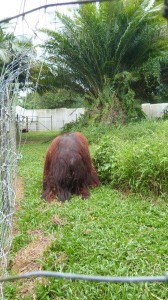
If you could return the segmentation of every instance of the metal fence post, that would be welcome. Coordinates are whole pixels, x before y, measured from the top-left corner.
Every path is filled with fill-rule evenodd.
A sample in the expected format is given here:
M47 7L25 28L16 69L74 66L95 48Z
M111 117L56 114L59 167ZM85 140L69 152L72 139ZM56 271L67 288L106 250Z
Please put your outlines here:
M52 116L51 114L51 130L51 132L53 128L53 124L52 123L53 123Z

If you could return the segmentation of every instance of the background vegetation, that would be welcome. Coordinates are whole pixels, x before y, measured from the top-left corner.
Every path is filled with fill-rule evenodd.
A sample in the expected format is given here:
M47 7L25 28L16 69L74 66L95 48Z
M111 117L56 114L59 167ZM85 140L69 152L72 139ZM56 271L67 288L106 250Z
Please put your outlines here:
M57 13L56 17L60 24L55 31L42 29L46 34L46 40L42 46L44 53L43 61L39 61L33 51L34 61L29 72L29 82L26 82L29 95L18 104L24 104L25 108L48 108L73 107L88 107L90 117L94 117L94 121L101 122L115 123L119 121L123 123L132 120L138 120L143 116L140 104L146 102L154 103L167 101L168 91L168 70L167 65L168 61L167 24L162 15L163 11L163 1L129 0L113 0L105 3L81 5L70 17ZM6 34L5 28L0 31L0 69L4 67L23 50L23 46L31 49L28 55L32 58L32 42L23 40L19 41L11 34ZM19 79L21 85L25 83L26 75L22 74Z
M166 20L162 17L163 7L163 1L129 0L113 0L106 3L82 5L69 17L65 15L57 14L57 19L61 24L56 31L46 30L45 27L42 31L46 33L46 41L42 47L44 54L43 61L39 61L34 54L34 62L31 67L30 74L29 90L30 94L24 102L25 108L38 108L85 107L90 111L90 116L98 116L93 120L100 122L105 120L109 123L115 123L119 120L125 122L132 120L136 120L142 117L140 104L146 102L154 103L161 102L166 102L168 94L167 74L167 29ZM2 31L2 38L0 44L3 50L3 38L8 39ZM7 50L11 50L8 44Z
M116 1L114 0L106 3L83 5L70 17L57 13L57 17L62 24L61 29L56 31L47 30L43 30L47 35L48 39L44 46L45 52L47 56L42 78L39 82L39 93L44 93L48 88L57 90L63 88L76 93L83 97L83 105L92 108L97 108L98 121L102 120L102 116L105 112L110 111L108 119L109 122L115 122L114 114L124 121L141 117L139 108L141 103L146 102L154 103L159 102L165 102L167 98L167 31L166 22L162 15L163 4L161 1L123 0ZM41 105L39 101L39 107L43 105L43 98L41 98ZM38 63L35 71L38 72Z

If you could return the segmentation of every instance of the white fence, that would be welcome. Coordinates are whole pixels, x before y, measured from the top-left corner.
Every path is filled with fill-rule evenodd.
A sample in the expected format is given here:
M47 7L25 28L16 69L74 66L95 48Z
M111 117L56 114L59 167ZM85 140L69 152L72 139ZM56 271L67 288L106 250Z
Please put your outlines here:
M168 112L168 103L160 103L156 104L144 103L146 104L142 104L142 109L144 113L145 113L148 118L159 118L163 117L164 113Z
M75 121L83 114L84 114L85 109L83 108L71 109L64 108L56 109L45 109L27 110L19 106L16 107L16 112L17 120L20 126L20 129L35 131L60 130L64 125L73 121Z
M18 122L20 125L20 129L35 131L60 130L64 125L73 121L76 121L83 113L84 115L85 109L83 108L69 109L65 108L55 109L45 109L27 110L17 105L16 109L16 113ZM168 103L162 103L156 104L144 103L146 104L142 104L142 109L148 118L155 118L162 117L167 110L168 112Z

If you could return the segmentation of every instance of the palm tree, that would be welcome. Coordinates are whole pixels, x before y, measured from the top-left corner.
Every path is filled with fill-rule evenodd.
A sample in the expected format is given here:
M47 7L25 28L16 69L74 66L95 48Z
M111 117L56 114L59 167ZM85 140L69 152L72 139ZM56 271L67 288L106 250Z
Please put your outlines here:
M56 13L63 25L63 29L57 32L49 30L44 30L48 36L48 40L44 46L48 53L48 64L52 70L57 82L61 79L62 85L93 95L97 97L104 87L108 80L111 85L119 86L126 74L128 75L126 81L134 91L137 97L150 97L152 93L157 93L160 80L160 65L168 61L167 51L168 51L166 20L161 15L162 4L157 5L154 0L115 0L108 2L97 4L81 5L72 18Z

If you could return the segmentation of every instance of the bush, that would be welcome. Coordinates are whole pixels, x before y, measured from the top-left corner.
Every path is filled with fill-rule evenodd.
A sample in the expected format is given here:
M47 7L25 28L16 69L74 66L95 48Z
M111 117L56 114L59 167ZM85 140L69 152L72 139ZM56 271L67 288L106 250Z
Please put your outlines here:
M91 143L98 143L102 136L103 136L108 132L112 130L115 126L110 124L96 123L96 125L94 121L93 123L91 119L89 124L89 122L87 113L86 113L80 117L77 121L66 124L64 126L62 130L62 133L66 133L70 132L79 131L83 133L87 138L90 144Z
M163 131L159 132L154 130L152 133L145 127L145 123L137 127L145 130L143 135L140 129L139 135L135 135L136 130L136 126L132 127L133 132L129 135L130 125L121 131L125 132L125 138L123 138L122 134L114 135L108 134L100 141L99 146L96 150L94 161L98 171L102 183L110 183L113 188L124 190L130 190L134 192L151 192L157 195L168 193L168 154L167 139L166 139ZM133 133L135 134L132 139Z

